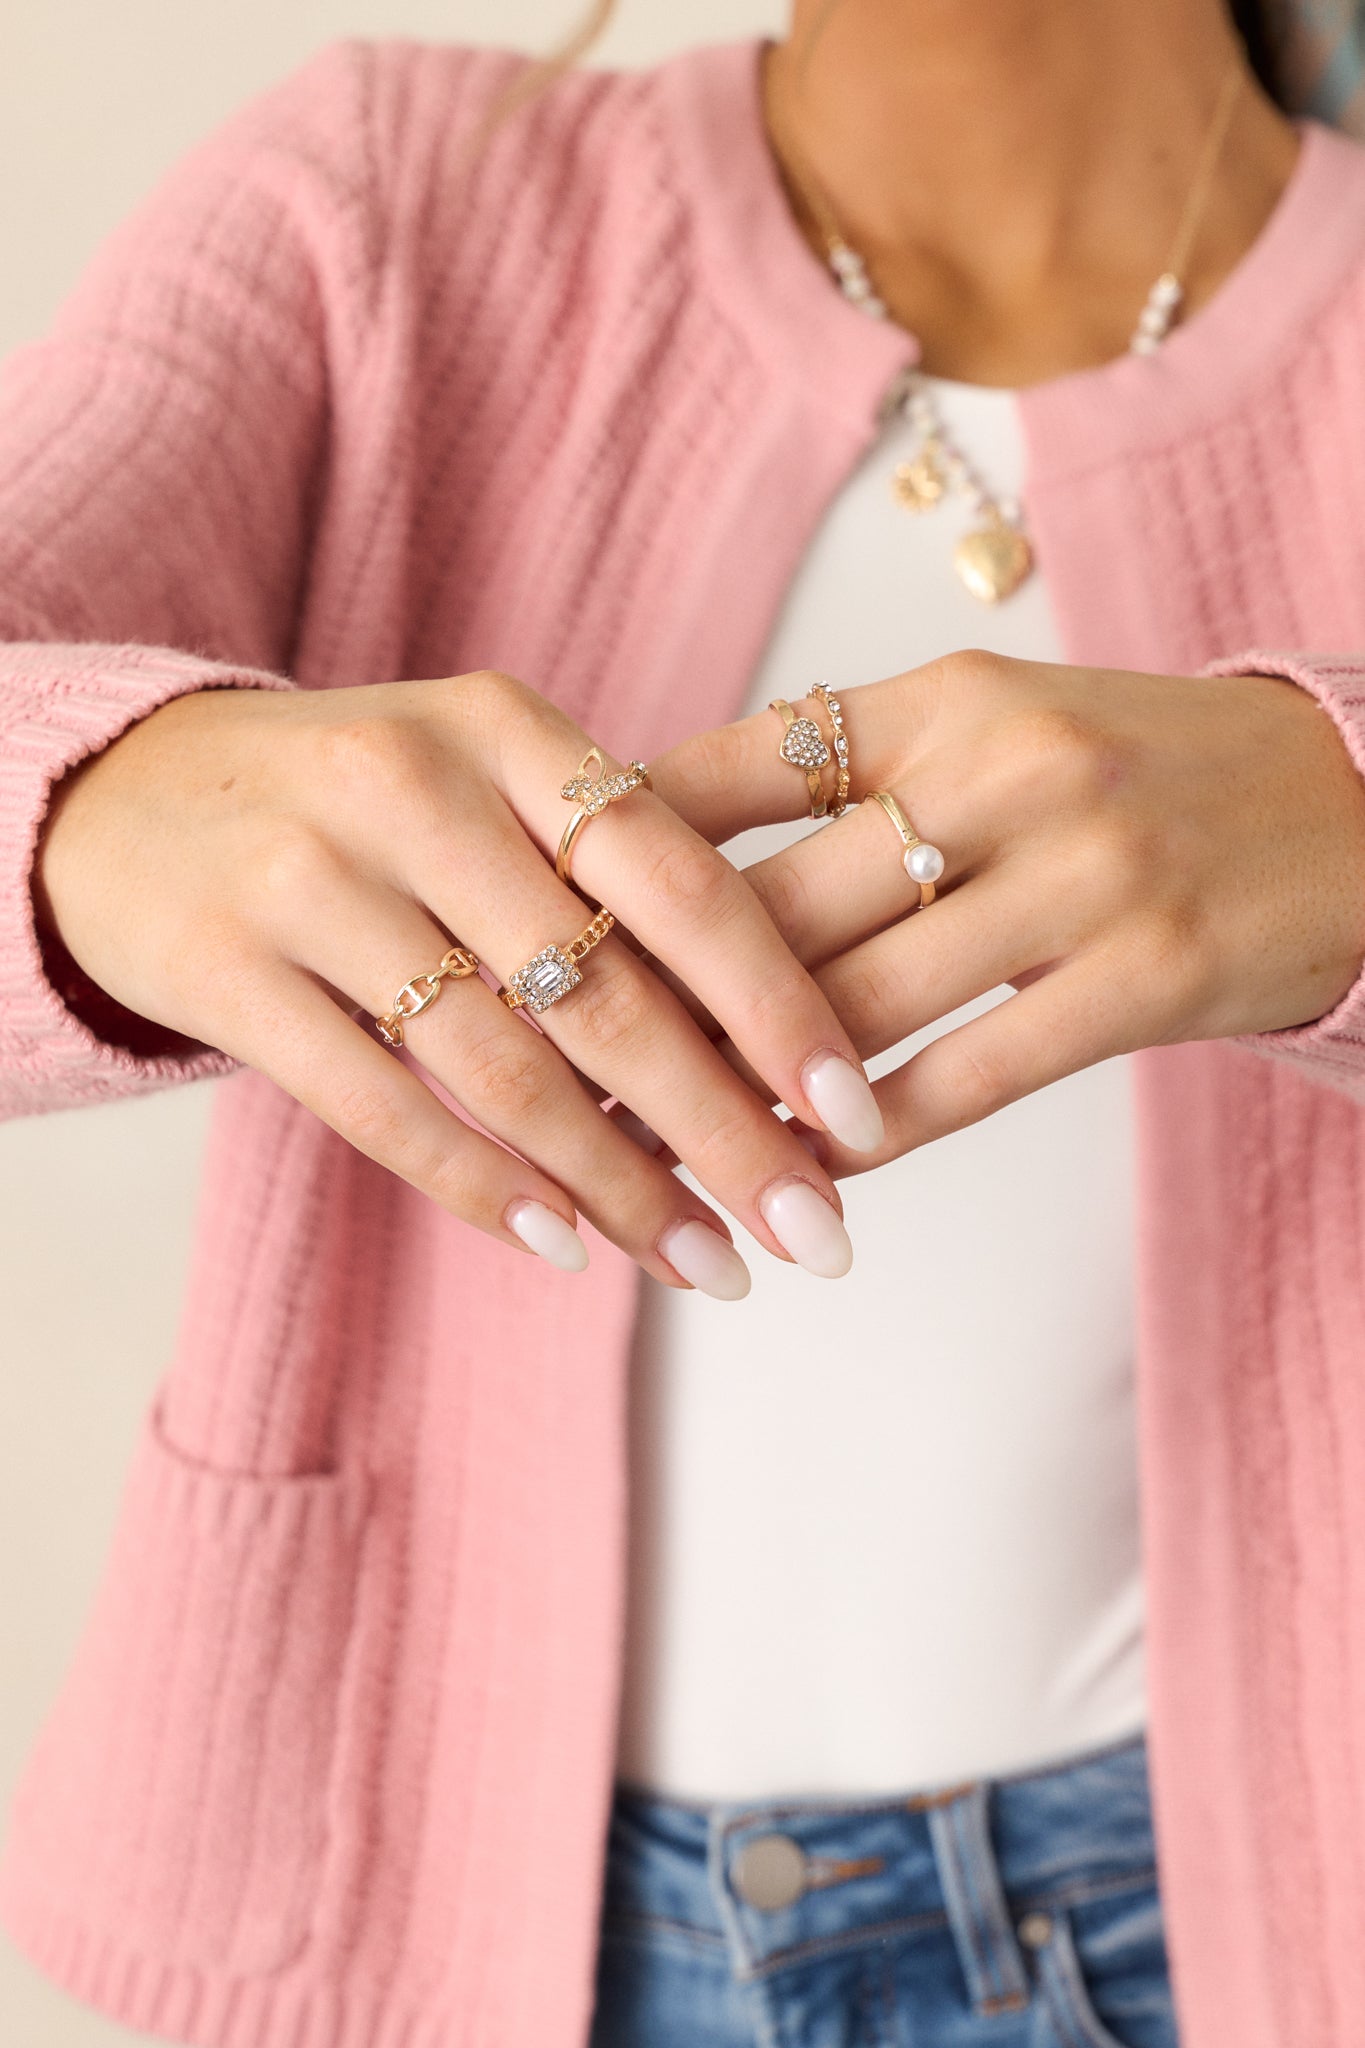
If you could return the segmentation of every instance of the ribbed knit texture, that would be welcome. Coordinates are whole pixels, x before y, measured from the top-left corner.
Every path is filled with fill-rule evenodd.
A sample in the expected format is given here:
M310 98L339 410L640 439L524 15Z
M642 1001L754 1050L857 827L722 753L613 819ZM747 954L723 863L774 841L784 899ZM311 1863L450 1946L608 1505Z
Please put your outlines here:
M96 1041L42 980L28 896L32 850L52 781L176 691L212 684L321 687L502 667L526 677L626 757L651 753L736 709L815 522L874 436L879 402L914 343L841 300L793 228L760 130L755 43L696 52L644 74L578 74L509 122L466 178L462 140L519 59L401 41L336 43L193 150L100 253L50 330L0 371L0 1089L10 1112L88 1102L228 1066L214 1054L144 1061ZM599 1240L587 1276L564 1278L457 1224L370 1164L256 1074L221 1083L183 1335L140 1437L97 1606L18 1788L0 1864L0 1913L11 1935L55 1980L133 2027L205 2048L581 2048L588 2028L621 1649L625 1369L634 1269ZM1358 2048L1365 2025L1365 1261L1362 1256L1365 988L1298 1032L1142 1055L1142 1435L1158 1825L1186 2048ZM1181 673L1218 661L1282 672L1319 695L1365 769L1365 482L1365 156L1312 127L1289 194L1237 276L1162 352L1028 392L1032 518L1072 659Z

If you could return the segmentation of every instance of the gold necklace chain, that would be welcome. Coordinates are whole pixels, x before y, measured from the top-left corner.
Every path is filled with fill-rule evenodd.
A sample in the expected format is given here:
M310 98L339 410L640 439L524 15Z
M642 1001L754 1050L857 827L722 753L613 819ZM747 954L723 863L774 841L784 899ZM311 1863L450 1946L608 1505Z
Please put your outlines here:
M916 433L912 452L892 473L892 488L900 504L921 513L954 493L964 496L979 522L960 539L952 557L957 574L971 593L985 603L1001 602L1020 587L1035 564L1021 505L992 491L947 431L934 392L922 373L912 364L895 380L881 411L885 420L900 412ZM1246 70L1239 54L1225 77L1166 265L1149 292L1129 344L1130 353L1152 354L1166 338L1186 297L1184 277L1210 195ZM827 265L843 295L872 318L893 318L860 252L847 240L824 190L788 137L783 143L787 172L809 211L824 244Z

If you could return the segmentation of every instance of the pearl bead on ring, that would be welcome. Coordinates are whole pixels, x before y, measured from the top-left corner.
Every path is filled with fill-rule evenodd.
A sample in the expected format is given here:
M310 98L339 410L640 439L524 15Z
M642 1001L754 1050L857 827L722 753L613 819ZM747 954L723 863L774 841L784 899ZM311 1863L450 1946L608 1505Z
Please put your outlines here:
M886 812L902 841L902 863L909 878L919 886L921 909L934 901L935 885L944 873L945 861L942 852L935 846L920 839L894 797L887 791L873 790L869 792L862 802L875 802Z

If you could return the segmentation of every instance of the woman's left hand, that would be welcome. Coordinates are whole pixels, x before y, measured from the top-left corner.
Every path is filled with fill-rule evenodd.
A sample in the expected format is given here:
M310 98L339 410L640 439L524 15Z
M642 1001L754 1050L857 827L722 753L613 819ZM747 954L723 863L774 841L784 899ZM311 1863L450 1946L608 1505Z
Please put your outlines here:
M1297 684L1269 677L1187 678L1039 664L967 650L882 682L838 692L850 745L853 807L841 819L745 872L793 949L819 981L865 1059L1005 983L1019 993L937 1037L875 1088L886 1122L885 1147L869 1156L816 1140L831 1172L855 1173L972 1122L1077 1069L1139 1047L1297 1026L1323 1015L1351 988L1365 958L1365 787L1329 715ZM801 816L807 802L803 775L779 758L780 721L771 710L684 742L652 765L656 789L716 845L753 825ZM936 902L924 909L901 863L902 844L882 806L856 801L874 788L892 792L921 838L941 848L947 864ZM793 706L829 728L816 699Z

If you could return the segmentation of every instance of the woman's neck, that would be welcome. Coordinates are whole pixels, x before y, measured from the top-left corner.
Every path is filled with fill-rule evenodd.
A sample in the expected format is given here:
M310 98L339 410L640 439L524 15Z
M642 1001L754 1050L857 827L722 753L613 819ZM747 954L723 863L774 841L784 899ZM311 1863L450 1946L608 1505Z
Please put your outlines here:
M982 383L1021 385L1108 360L1124 350L1150 286L1166 262L1231 65L1243 60L1220 0L878 0L795 0L790 36L767 51L764 91L770 138L799 222L814 247L823 247L804 194L814 179L896 317L920 338L925 369ZM1290 176L1299 143L1293 125L1267 100L1247 68L1187 272L1186 316L1211 295L1258 235Z

